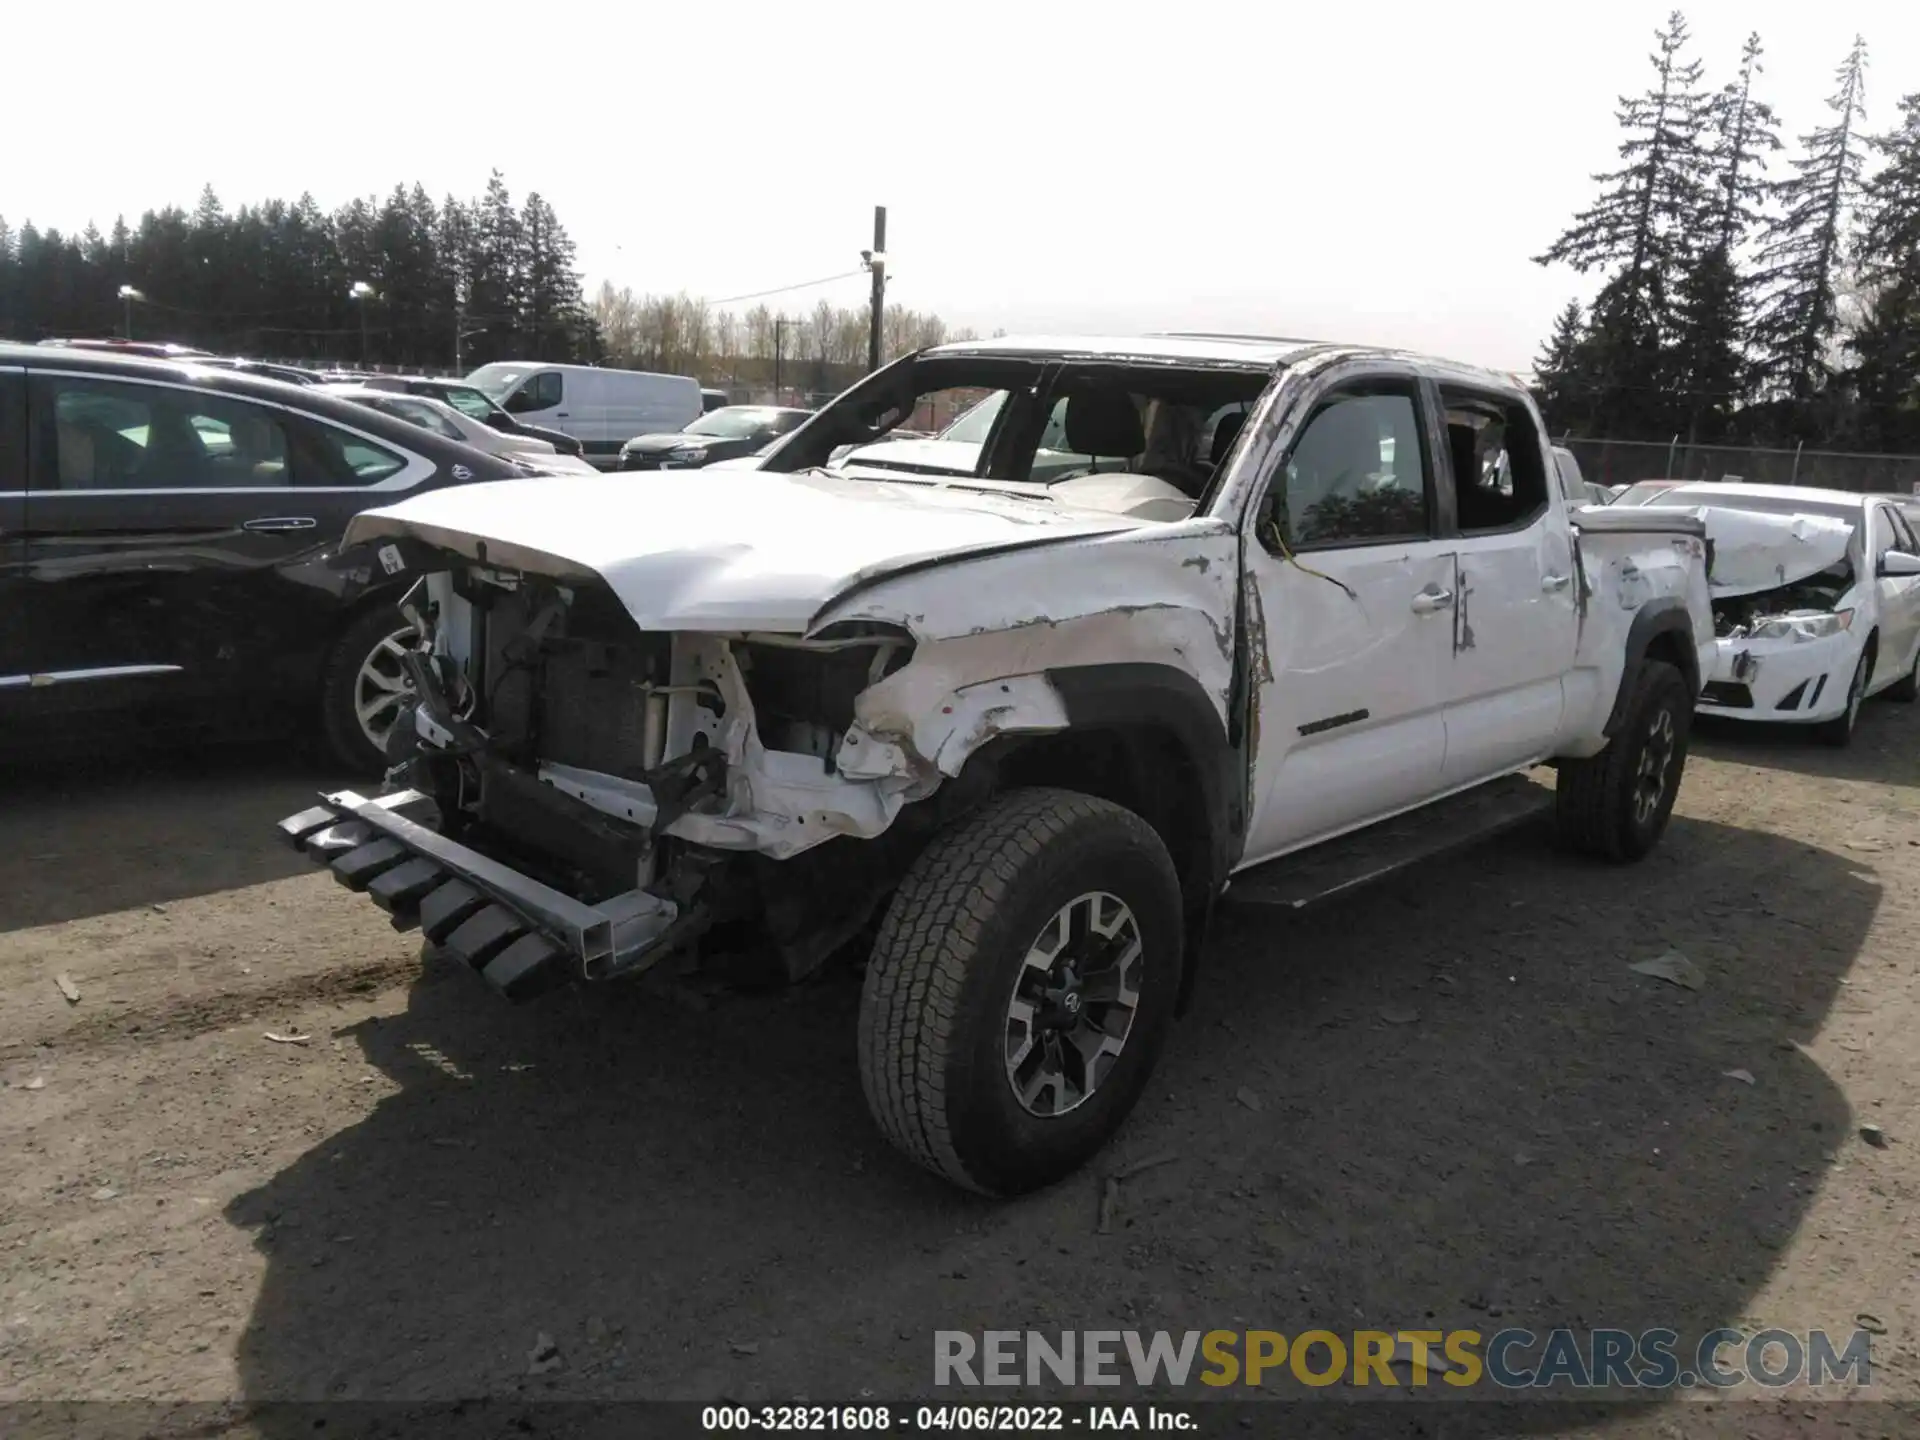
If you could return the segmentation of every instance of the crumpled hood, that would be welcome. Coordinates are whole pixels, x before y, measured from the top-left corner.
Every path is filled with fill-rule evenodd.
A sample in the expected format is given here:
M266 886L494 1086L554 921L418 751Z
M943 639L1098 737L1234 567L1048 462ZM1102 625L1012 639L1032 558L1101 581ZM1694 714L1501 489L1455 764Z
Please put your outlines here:
M1125 531L1142 523L1125 517L1058 510L1048 503L910 483L850 479L817 472L799 475L707 470L636 478L619 474L487 483L442 489L354 517L345 534L346 546L406 537L477 560L483 543L488 564L569 579L602 578L643 630L763 630L800 633L827 603L863 581L930 562Z
M1835 517L1806 514L1775 514L1726 507L1698 506L1712 550L1708 589L1714 598L1732 598L1788 585L1839 564L1846 556L1854 529L1848 521Z

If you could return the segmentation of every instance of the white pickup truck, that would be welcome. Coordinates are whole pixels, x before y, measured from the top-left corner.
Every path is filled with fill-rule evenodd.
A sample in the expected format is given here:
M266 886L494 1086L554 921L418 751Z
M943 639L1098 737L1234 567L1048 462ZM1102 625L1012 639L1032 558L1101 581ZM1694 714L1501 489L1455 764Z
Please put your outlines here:
M420 576L404 607L423 639L408 661L413 714L394 730L388 794L335 793L280 825L287 838L510 997L672 966L792 981L841 956L865 966L856 1048L877 1123L905 1154L960 1185L1004 1195L1056 1180L1094 1153L1133 1106L1199 968L1208 919L1220 898L1293 907L1550 808L1571 847L1616 860L1640 859L1661 836L1682 774L1695 699L1714 645L1701 518L1686 511L1567 509L1534 403L1512 378L1393 351L1191 334L1097 341L990 339L918 352L864 379L748 469L498 483L437 492L356 518L347 542L378 573ZM862 469L857 458L933 396L958 404L1002 396L968 473ZM1557 766L1554 794L1521 772Z

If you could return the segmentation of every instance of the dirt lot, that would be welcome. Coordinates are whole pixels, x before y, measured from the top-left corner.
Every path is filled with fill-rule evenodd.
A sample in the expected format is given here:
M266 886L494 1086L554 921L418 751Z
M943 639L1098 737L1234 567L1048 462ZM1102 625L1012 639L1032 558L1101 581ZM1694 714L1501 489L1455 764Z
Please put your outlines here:
M1864 1311L1885 1324L1873 1357L1880 1396L1920 1399L1920 936L1920 710L1875 702L1855 750L1835 754L1796 736L1722 731L1699 741L1665 848L1644 867L1617 870L1567 860L1526 831L1298 920L1230 910L1209 949L1200 997L1110 1162L1179 1153L1123 1186L1114 1234L1096 1233L1097 1174L1002 1206L963 1197L894 1158L867 1121L851 1056L857 985L846 979L704 1007L632 990L568 994L518 1010L442 963L272 840L269 827L329 779L245 758L69 776L16 770L0 785L0 1397L228 1400L571 1396L772 1399L927 1395L934 1328L1569 1326L1852 1328ZM1756 1406L1672 1402L1599 1424L1593 1433L1750 1433ZM1798 1397L1789 1416L1867 1434L1912 1433L1913 1414ZM1673 947L1707 974L1697 994L1627 970ZM532 1377L528 1354L544 1332L562 1363Z

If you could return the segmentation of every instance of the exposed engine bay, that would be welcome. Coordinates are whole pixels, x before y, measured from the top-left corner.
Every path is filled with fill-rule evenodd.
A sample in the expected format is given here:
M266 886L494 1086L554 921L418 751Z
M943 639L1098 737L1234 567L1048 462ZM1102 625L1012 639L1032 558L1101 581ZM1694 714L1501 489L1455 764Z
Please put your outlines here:
M1855 584L1852 563L1843 559L1840 563L1790 583L1770 589L1712 600L1716 637L1723 639L1749 638L1767 621L1810 614L1831 614Z
M404 606L429 642L409 657L417 699L392 751L389 779L434 797L444 833L590 904L651 894L696 934L723 931L721 948L782 982L808 971L859 930L923 839L964 797L952 785L939 804L901 809L939 788L943 777L929 762L847 777L847 757L874 762L885 746L855 724L855 699L909 663L916 646L905 630L865 620L833 627L817 636L643 632L605 587L464 564L420 582Z

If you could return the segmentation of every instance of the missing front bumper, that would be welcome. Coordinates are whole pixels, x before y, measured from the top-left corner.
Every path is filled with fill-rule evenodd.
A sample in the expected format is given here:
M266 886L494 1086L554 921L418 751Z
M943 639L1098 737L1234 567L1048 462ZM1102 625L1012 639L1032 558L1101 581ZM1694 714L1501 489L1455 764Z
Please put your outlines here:
M436 831L430 824L434 802L417 791L406 790L370 799L348 790L324 795L320 804L278 822L281 835L352 890L369 895L402 931L418 926L427 939L476 968L493 987L512 1000L525 1000L576 978L599 980L643 971L671 952L696 922L671 901L637 889L594 905L560 892Z

